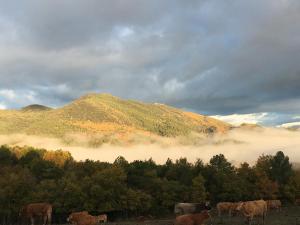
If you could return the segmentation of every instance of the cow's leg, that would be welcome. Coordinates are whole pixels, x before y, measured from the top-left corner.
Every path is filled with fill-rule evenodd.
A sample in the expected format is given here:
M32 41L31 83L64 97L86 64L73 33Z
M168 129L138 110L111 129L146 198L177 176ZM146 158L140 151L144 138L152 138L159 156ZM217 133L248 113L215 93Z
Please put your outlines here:
M47 219L47 223L50 225L51 225L52 219L52 212L48 212Z
M34 217L32 216L30 217L31 223L31 225L34 225Z
M47 215L44 215L43 218L43 225L46 225L47 221Z

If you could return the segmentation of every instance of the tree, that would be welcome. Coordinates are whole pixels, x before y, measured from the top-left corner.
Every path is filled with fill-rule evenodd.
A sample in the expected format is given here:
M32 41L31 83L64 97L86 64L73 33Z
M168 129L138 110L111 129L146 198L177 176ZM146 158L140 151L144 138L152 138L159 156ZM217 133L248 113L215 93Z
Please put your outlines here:
M12 165L17 163L17 158L15 154L11 152L11 150L6 146L1 146L0 149L0 165Z
M292 164L289 161L289 157L285 156L283 152L282 151L278 151L274 157L270 160L270 167L271 165L270 171L270 175L272 180L277 182L280 185L284 185L288 183L293 174L292 168Z
M194 202L202 202L206 200L207 195L204 184L205 182L203 176L199 175L198 176L194 178L192 182L191 195L191 201Z
M213 156L209 163L205 169L203 175L206 181L206 190L209 192L211 200L215 203L221 201L232 201L237 200L240 196L236 194L239 193L239 186L235 184L237 184L237 177L235 173L234 168L227 160L223 154Z

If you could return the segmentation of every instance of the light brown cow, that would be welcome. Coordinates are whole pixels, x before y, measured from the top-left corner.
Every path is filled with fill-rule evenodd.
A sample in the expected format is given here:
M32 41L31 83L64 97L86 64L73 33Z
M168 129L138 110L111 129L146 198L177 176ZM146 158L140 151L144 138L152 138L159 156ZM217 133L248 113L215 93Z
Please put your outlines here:
M282 205L280 200L267 200L266 203L267 201L267 206L268 210L274 209L278 209L276 210L281 211L281 207Z
M240 211L248 221L248 224L251 224L252 221L255 216L259 216L262 217L263 224L265 223L265 219L267 211L267 205L266 201L262 200L255 200L257 201L252 201L244 202L240 203L236 210Z
M217 209L219 218L221 216L222 216L223 213L229 213L230 216L230 211L233 204L232 202L221 202L217 204Z
M183 215L176 217L175 224L176 225L202 225L206 219L210 218L209 212L205 210L200 213L190 214Z
M73 216L71 220L72 222L72 224L79 225L95 225L101 221L103 221L103 219L102 215L100 216L94 216L84 213L83 213L80 215L75 217Z
M233 202L230 208L229 212L229 216L233 216L237 214L238 211L237 208L241 203L242 202Z
M19 215L24 218L30 219L31 223L31 225L34 225L34 222L35 218L40 217L44 218L43 219L43 223L44 225L49 224L51 224L52 209L52 205L47 203L32 203L22 207Z
M74 225L77 225L77 221L84 215L88 215L90 214L86 211L83 211L79 212L75 212L71 213L67 219L67 221Z

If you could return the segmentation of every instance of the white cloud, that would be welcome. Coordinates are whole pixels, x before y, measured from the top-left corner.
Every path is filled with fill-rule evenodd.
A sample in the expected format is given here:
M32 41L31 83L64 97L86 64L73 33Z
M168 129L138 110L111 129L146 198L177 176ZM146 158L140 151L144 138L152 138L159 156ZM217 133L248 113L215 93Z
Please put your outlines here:
M211 117L227 122L234 125L239 125L243 123L258 124L263 122L264 121L269 119L269 113L265 112L261 113L257 113L245 114L236 114L221 116L223 115L216 115Z
M7 99L12 100L16 98L16 96L15 91L7 89L4 89L0 90L0 96L1 96Z
M5 104L2 102L0 102L0 109L2 110L7 108Z

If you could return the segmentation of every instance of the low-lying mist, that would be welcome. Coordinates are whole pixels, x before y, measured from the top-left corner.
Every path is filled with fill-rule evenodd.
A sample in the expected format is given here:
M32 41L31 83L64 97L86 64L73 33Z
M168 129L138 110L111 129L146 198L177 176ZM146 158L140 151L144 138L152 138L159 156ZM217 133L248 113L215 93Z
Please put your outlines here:
M87 159L113 162L119 156L124 156L128 161L139 160L143 160L151 158L159 164L164 163L169 158L175 160L185 156L191 163L199 158L206 162L214 155L222 153L234 164L238 164L245 161L251 164L262 154L273 154L280 150L290 157L290 161L295 162L300 162L300 131L291 131L283 129L267 128L258 128L256 129L235 129L226 134L208 137L193 135L193 137L163 138L157 137L145 142L140 141L133 144L124 146L118 145L104 144L100 147L92 148L87 146L87 137L82 135L73 135L72 138L77 140L75 143L67 144L59 139L25 135L21 134L5 135L0 135L0 145L7 144L7 145L30 146L52 150L62 149L70 152L75 160L83 160Z

